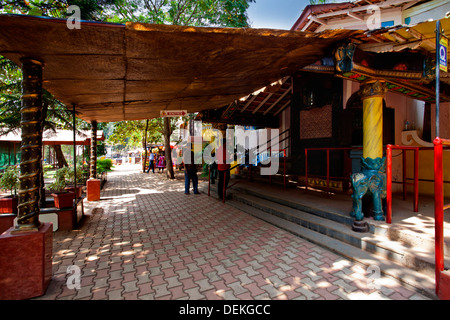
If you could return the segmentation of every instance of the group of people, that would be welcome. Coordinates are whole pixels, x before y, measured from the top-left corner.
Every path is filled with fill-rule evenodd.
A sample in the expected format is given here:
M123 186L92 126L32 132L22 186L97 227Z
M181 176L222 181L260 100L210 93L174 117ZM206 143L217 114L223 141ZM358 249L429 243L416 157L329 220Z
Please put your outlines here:
M149 166L147 172L148 173L149 173L151 169L154 174L155 172L155 167L158 168L159 172L164 172L165 164L165 158L163 153L155 153L151 152L149 156Z
M230 177L230 164L226 163L225 141L217 150L217 155L218 159L223 159L217 164L212 164L212 182L213 184L217 172L218 180L218 195L220 199L223 199L224 193L224 184L227 188ZM197 165L194 162L194 152L191 150L189 163L184 163L185 181L185 194L190 194L190 183L192 180L193 192L195 194L199 194L198 187ZM154 174L156 168L163 172L165 165L165 158L163 153L156 154L152 152L149 156L149 167L147 171L148 174L151 169Z
M217 150L217 158L223 160L216 164L212 164L212 178L212 183L214 183L214 179L216 175L216 169L218 174L218 195L221 200L225 196L224 187L224 183L227 188L230 178L230 164L227 164L226 161L225 141ZM190 164L184 164L185 172L185 194L189 194L190 186L190 181L192 181L193 188L194 194L199 194L198 190L198 186L197 167L194 163L194 154L192 150L190 155L191 159Z

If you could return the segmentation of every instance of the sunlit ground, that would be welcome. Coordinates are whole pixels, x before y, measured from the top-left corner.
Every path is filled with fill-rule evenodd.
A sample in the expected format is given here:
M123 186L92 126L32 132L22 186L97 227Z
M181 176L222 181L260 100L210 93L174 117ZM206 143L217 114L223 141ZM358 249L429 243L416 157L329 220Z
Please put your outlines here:
M365 266L356 264L333 253L229 206L205 195L184 195L184 181L167 181L163 174L141 173L139 166L118 166L109 176L100 201L87 203L85 210L89 214L80 230L58 231L54 234L53 261L53 278L46 295L38 299L165 299L284 299L425 299L421 295L402 286L397 282L380 274L370 273ZM73 274L67 272L67 267L77 265L81 271L81 289L68 289L67 284Z

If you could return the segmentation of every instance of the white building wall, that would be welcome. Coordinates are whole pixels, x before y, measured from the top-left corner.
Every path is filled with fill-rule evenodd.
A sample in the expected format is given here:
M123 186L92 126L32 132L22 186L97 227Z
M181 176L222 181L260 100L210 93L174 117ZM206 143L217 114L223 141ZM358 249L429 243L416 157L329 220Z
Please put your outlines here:
M435 0L411 8L406 10L402 12L403 18L402 16L404 22L406 18L411 18L409 24L413 25L423 21L427 21L431 19L433 20L437 20L445 18L446 13L450 12L450 1L446 0Z

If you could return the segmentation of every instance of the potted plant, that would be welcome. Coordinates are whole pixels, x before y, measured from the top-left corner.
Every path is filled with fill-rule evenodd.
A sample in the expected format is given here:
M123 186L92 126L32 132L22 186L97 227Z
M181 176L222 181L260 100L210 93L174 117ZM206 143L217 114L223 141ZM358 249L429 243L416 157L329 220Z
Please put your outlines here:
M75 174L73 168L69 168L71 169L67 169L67 171L66 175L68 184L65 188L66 191L73 192L77 195L77 199L82 197L82 188L86 181L85 180L84 173L81 168L77 168L76 176L77 188L76 193L75 190L75 183L74 178Z
M68 167L64 167L57 170L55 174L55 181L48 186L48 189L54 192L51 194L54 198L55 207L60 209L74 206L73 205L73 201L75 197L75 193L66 191L65 188L68 183L68 173L70 169Z
M10 195L0 198L0 213L12 213L17 214L17 207L18 203L17 190L19 187L19 168L15 166L9 166L0 177L0 189L10 191Z
M97 164L96 169L97 167L97 175L98 173L101 177L101 183L102 187L107 180L107 173L108 171L112 171L112 168L114 168L113 164L111 159L99 159L98 161L97 159Z

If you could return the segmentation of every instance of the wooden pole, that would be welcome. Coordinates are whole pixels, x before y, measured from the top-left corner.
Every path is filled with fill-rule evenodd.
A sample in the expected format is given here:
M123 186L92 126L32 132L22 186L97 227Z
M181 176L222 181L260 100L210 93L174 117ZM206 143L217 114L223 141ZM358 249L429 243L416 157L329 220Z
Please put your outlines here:
M91 120L91 133L90 160L90 178L92 179L96 179L97 177L96 165L97 161L97 151L96 153L97 145L97 121L93 120L92 122Z
M21 150L19 199L17 219L14 232L19 232L38 231L40 226L39 217L40 208L39 205L40 195L41 173L42 167L41 163L42 157L42 70L43 66L41 62L33 59L21 59L23 72L22 91L21 126Z

